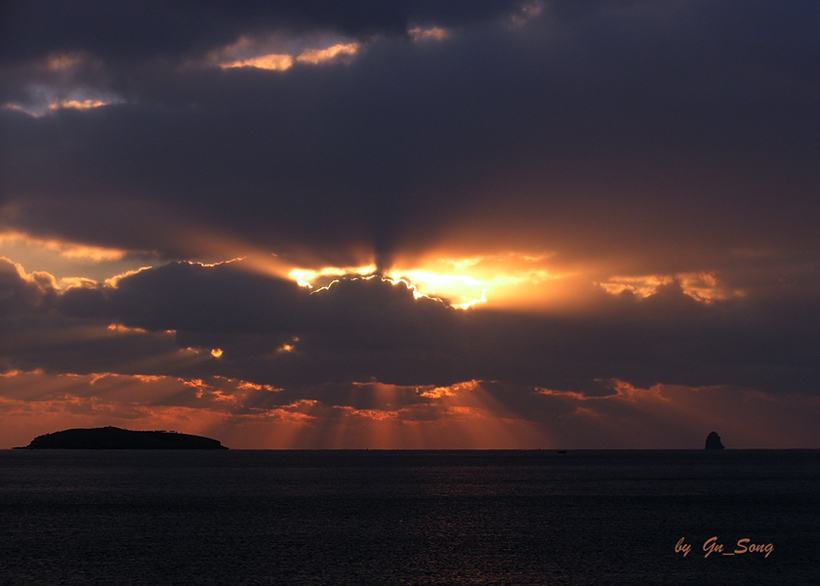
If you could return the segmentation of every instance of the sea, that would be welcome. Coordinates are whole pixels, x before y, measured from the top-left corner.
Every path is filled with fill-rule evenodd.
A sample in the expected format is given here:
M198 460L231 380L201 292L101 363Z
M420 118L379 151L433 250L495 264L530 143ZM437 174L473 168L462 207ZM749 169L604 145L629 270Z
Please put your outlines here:
M223 585L553 585L820 585L820 450L730 450L720 451L692 450L511 451L23 450L0 450L0 585Z

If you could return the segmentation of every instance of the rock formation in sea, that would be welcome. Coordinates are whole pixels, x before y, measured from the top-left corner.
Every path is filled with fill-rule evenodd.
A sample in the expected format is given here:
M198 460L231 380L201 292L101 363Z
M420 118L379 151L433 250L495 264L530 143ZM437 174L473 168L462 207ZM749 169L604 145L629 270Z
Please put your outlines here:
M724 445L722 444L721 439L718 433L713 430L707 437L705 447L705 449L724 449Z
M205 437L166 431L132 431L109 426L109 427L85 429L71 429L43 435L34 438L29 445L20 449L228 449L217 440Z

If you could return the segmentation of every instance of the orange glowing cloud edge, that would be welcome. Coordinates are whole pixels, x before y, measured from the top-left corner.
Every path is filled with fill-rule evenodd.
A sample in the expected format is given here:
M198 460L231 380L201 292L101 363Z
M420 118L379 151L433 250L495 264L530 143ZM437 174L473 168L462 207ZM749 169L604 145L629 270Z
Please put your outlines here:
M94 246L53 238L38 238L19 231L5 231L0 233L0 251L5 246L15 244L28 247L37 248L56 254L65 259L72 260L81 260L91 262L121 261L129 252L123 249L109 248Z
M435 26L424 28L416 26L407 30L407 34L413 41L418 42L436 41L440 42L449 38L453 34L450 30L446 28Z
M243 35L235 42L210 52L203 63L207 66L216 66L222 69L249 68L283 72L287 71L297 64L317 66L322 64L338 62L348 63L378 37L363 41L334 36L300 39L288 39L276 34L258 37ZM449 29L438 26L421 27L415 26L407 29L406 35L415 42L442 42L451 37L452 33Z
M125 100L117 96L102 95L93 98L75 99L57 99L38 106L26 104L14 103L10 103L0 104L0 108L22 113L32 117L37 118L67 109L85 111L92 110L97 108L125 103Z
M295 64L318 65L335 62L347 62L359 53L363 45L357 41L333 42L324 46L304 48L295 52L288 52L285 42L275 37L258 40L244 35L234 43L211 52L207 58L205 64L223 69L250 68L284 72L292 68Z
M694 299L706 303L737 297L744 297L744 291L737 289L728 289L718 282L714 274L706 272L688 272L669 275L611 276L607 281L599 283L600 287L608 293L615 295L627 291L639 297L644 298L654 294L659 287L675 282L679 283L684 293Z

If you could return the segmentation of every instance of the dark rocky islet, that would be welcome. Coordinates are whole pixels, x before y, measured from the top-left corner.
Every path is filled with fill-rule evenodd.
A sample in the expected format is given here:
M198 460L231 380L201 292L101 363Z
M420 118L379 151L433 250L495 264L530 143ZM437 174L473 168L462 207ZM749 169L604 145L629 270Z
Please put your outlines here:
M707 437L705 447L705 449L710 450L714 449L719 450L725 449L723 443L722 445L721 439L718 433L713 430Z

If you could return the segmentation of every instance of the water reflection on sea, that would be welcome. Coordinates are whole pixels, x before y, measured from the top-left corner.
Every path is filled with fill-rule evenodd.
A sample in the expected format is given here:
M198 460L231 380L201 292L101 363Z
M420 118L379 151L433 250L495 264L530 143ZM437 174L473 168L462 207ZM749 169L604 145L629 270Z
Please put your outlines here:
M383 584L525 585L616 584L811 584L820 574L820 452L816 451L700 451L441 451L421 452L355 451L0 451L0 584L130 585ZM749 551L733 555L739 540L772 545L770 554ZM712 536L725 547L705 557L703 545ZM675 550L682 537L692 550L686 555Z

